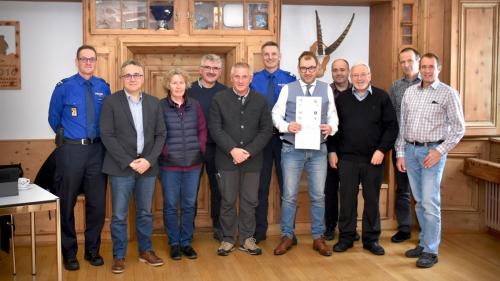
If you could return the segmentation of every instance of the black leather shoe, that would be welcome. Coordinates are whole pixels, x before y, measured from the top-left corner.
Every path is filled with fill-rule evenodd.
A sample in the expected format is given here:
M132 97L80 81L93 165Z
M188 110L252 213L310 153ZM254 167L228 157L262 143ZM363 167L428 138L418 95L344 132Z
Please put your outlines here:
M409 258L419 258L423 251L423 247L422 247L418 245L413 249L408 250L405 252L405 256Z
M180 250L182 254L183 255L187 257L189 259L195 259L197 258L197 254L195 250L191 247L193 246L182 246Z
M337 242L333 247L333 251L338 252L344 252L348 249L353 247L353 242Z
M369 244L365 244L364 243L363 248L368 250L372 253L376 255L384 255L385 253L385 251L383 247L377 242L374 242Z
M391 241L394 243L399 243L410 239L411 237L411 233L409 232L399 231L391 237Z
M65 259L63 260L64 268L67 270L72 271L79 270L80 266L78 260L75 258L68 258L70 259Z
M298 244L298 240L296 236L295 235L294 233L292 240L292 245L295 246Z
M416 266L420 268L429 268L431 267L438 262L438 258L436 254L429 253L425 252L422 252L416 263Z
M328 241L334 240L335 236L335 227L331 226L327 226L325 231L323 237L324 235L324 239Z
M104 263L104 261L102 257L99 253L96 253L86 252L84 256L84 259L94 266L102 266Z
M171 259L176 260L181 260L181 250L179 245L174 245L170 246L170 255Z
M360 240L360 236L358 232L357 231L355 232L354 241L359 241Z

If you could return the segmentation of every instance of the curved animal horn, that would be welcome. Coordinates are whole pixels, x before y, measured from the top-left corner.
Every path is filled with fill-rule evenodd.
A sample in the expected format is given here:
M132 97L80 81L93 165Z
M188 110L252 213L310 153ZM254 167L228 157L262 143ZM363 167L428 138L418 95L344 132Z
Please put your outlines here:
M317 41L317 49L318 55L324 55L324 45L322 37L322 34L321 25L317 10L315 10L316 19L316 23Z
M342 42L348 33L353 22L355 15L355 13L354 12L350 20L350 21L346 27L343 32L334 43L333 43L325 49L325 54L328 55L329 55L335 51Z

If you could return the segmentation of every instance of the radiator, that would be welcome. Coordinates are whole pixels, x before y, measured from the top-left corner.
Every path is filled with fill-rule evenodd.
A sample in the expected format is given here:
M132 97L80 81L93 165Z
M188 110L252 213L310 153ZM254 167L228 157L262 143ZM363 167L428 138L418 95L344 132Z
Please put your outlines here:
M497 231L500 231L500 185L496 183L485 181L486 189L486 207L485 211L486 215L485 222L486 222L486 226Z

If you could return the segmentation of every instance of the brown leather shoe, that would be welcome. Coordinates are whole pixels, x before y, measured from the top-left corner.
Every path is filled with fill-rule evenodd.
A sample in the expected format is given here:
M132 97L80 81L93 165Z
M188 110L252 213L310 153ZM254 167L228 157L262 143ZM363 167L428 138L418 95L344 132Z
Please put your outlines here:
M320 239L315 239L313 242L313 249L319 252L321 255L326 256L331 256L332 254L332 252L326 244L324 238L318 238Z
M148 251L144 251L140 253L139 260L140 261L153 266L160 266L164 264L163 260L157 256L156 255L154 251L150 250Z
M282 255L286 253L293 245L293 240L286 236L282 236L280 244L274 249L274 255Z
M125 263L124 259L119 259L115 258L113 261L112 270L112 272L117 274L122 273L124 272L125 268Z

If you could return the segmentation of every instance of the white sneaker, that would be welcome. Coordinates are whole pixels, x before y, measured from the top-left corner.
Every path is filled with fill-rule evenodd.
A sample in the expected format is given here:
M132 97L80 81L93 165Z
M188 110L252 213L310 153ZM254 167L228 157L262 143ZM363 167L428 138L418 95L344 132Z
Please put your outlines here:
M247 252L251 255L261 255L262 253L261 247L257 246L255 238L251 237L250 237L246 239L243 245L240 245L239 250Z
M231 252L235 250L234 244L224 241L222 241L220 246L219 247L217 252L219 256L228 256L230 253Z

